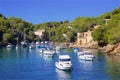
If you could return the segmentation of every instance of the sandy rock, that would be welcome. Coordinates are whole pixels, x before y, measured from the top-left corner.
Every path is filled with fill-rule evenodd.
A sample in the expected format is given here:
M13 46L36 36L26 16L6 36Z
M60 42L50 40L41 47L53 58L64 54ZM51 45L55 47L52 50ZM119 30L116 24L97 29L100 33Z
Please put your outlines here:
M112 48L114 45L107 44L109 45L105 46L104 47L106 53L109 53L114 50Z
M115 44L117 45L112 45L106 48L106 52L109 54L115 54L120 53L120 43Z
M117 53L115 54L120 53L120 42L117 47L114 49L113 53Z

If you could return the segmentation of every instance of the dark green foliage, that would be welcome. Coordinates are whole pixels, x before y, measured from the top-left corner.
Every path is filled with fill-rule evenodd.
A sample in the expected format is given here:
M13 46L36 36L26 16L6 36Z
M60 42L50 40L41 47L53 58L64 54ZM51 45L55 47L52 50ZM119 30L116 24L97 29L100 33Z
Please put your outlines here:
M105 43L111 44L115 44L119 42L120 42L120 15L119 11L120 13L120 8L118 8L114 10L110 13L109 14L112 14L110 15L109 16L110 16L110 20L109 20L107 25L103 24L102 26L101 24L101 27L93 32L93 39L97 41L102 44L107 44ZM106 18L106 14L105 14L99 17L103 18L102 17L105 19ZM108 12L107 14L108 15Z
M1 18L1 14L0 16L0 36L1 34L0 39L1 44L2 42L7 43L13 43L14 42L16 44L18 38L19 42L20 42L24 40L24 35L23 37L24 33L27 35L28 38L27 39L28 43L32 37L34 42L34 36L31 36L31 34L34 34L29 31L33 31L34 27L34 25L28 22L23 21L21 18L17 18L13 17L6 19L8 18Z
M111 12L112 14L113 15L120 14L120 7L119 7L115 9Z
M4 34L3 35L3 41L4 43L8 42L6 43L12 42L13 39L11 38L13 38L12 35L13 34L6 33Z
M6 17L0 13L0 18L5 19L6 19Z
M98 41L98 44L101 46L105 46L107 43L107 39L105 35L106 31L105 27L101 27L98 29L94 30L92 34L93 38L93 40Z
M98 22L96 18L92 17L79 17L75 19L71 24L73 27L74 31L79 32L85 32L89 30L90 28L92 31L92 27L93 29L95 25L99 23Z

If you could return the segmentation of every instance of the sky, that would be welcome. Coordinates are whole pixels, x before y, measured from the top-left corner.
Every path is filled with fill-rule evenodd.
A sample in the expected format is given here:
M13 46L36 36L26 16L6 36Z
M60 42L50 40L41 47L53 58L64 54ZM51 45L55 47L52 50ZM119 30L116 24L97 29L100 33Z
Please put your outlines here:
M34 24L38 24L46 22L58 21L62 21L69 20L71 23L75 18L83 16L86 17L95 17L99 16L104 13L107 12L109 12L113 10L118 7L120 7L120 0L0 0L0 13L4 15L4 16L8 18L13 17L13 16L17 18L21 18L26 21L30 22Z

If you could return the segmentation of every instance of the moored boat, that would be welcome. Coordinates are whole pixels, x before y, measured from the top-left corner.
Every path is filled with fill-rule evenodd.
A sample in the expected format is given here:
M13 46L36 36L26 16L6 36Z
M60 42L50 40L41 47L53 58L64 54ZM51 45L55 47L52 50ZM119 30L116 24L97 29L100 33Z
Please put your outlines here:
M81 60L85 60L92 61L93 60L95 56L93 55L91 51L80 51L82 52L77 52L79 57Z
M25 48L28 46L27 42L22 41L21 44L22 47Z
M31 44L30 46L29 44L29 49L31 49L35 48L35 45Z
M39 47L38 45L38 50L40 53L44 53L42 52L48 49L44 46L42 45L41 45Z
M42 56L49 57L54 57L55 51L51 50L44 50L42 54L44 55Z
M74 48L74 53L76 53L81 49L78 48Z
M11 44L9 44L5 47L9 48L13 48L13 45Z
M61 70L72 70L73 67L72 66L71 59L69 55L59 55L59 59L58 62L55 62L56 69L57 68Z

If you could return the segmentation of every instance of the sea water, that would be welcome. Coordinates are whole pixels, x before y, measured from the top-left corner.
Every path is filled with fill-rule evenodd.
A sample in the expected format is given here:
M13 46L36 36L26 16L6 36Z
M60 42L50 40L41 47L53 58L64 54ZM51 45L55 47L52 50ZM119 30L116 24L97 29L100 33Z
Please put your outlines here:
M59 54L54 54L56 55L52 58L48 58L41 55L43 54L40 54L37 48L36 49L20 48L17 49L13 48L4 48L0 49L0 80L119 80L120 78L120 60L119 62L120 56L109 56L104 53L100 52L101 51L93 52L96 58L92 61L88 61L80 60L76 52L75 54L72 49L62 50L61 49L61 54L65 54L70 55L73 66L73 70L69 71L64 71L57 69L56 70L55 63L57 61L58 57Z

